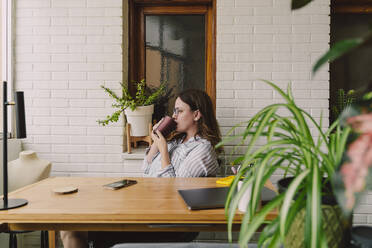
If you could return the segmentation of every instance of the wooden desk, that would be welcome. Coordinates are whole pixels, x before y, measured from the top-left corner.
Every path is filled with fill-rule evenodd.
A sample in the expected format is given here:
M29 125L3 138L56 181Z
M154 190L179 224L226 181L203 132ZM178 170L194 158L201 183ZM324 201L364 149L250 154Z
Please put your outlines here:
M218 209L189 211L176 190L206 187L224 187L215 183L217 178L132 178L139 182L135 185L114 191L102 187L102 185L119 180L121 178L94 178L56 177L46 179L40 182L22 188L9 194L9 198L24 198L29 201L28 205L20 208L4 211L0 211L0 222L7 223L9 230L81 230L132 231L226 231L226 218L224 209ZM66 186L77 186L79 190L77 193L63 195L55 194L52 189ZM235 228L238 228L242 215L237 214ZM270 213L267 219L274 219L278 213Z

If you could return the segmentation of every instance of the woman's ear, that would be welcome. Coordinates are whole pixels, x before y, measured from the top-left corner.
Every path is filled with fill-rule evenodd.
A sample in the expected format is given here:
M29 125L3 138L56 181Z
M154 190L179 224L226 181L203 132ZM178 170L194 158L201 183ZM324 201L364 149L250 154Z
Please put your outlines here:
M194 121L198 121L202 116L201 112L199 110L195 110L197 111L194 111Z

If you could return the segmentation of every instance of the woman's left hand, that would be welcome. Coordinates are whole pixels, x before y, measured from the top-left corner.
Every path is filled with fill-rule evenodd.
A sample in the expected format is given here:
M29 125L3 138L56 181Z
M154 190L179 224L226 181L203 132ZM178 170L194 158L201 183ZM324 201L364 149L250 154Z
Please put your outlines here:
M153 139L154 143L158 148L159 152L162 154L167 151L167 144L166 140L159 130L155 130L156 134L155 135L152 131L151 135L152 139Z

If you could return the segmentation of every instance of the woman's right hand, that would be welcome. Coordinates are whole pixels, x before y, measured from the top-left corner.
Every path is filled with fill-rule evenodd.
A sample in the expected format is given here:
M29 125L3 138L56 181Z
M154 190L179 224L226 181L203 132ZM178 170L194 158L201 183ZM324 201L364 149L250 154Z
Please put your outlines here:
M151 137L153 141L154 141L152 146L151 149L153 149L157 152L158 151L162 153L164 153L164 151L167 151L167 145L166 140L163 136L161 132L158 130L156 130L161 123L162 123L165 118L163 117L160 121L155 124L151 133Z
M158 146L154 143L153 143L150 148L150 150L147 155L146 158L149 164L151 162L154 155L158 152L159 152ZM153 130L152 130L150 135L153 141L154 140L156 139L154 138L158 138L156 133L154 131L160 124L163 120L165 118L163 118L153 126ZM156 137L153 136L156 135Z
M154 142L153 145L155 145L160 153L162 153L162 154L167 151L167 142L163 135L162 134L159 130L156 130L154 134L153 132L151 135Z

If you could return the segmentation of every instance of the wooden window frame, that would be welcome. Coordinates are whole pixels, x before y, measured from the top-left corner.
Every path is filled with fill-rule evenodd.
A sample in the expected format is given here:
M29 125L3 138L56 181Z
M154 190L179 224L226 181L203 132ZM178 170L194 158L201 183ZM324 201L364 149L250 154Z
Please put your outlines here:
M216 0L129 0L129 82L128 87L132 93L134 90L134 86L131 82L140 80L145 78L145 20L144 16L149 14L160 15L181 15L204 14L206 18L205 27L206 32L205 35L206 66L205 71L205 90L212 100L214 107L214 112L216 108Z
M360 14L372 14L372 1L370 0L331 0L331 12L334 13L341 13Z

